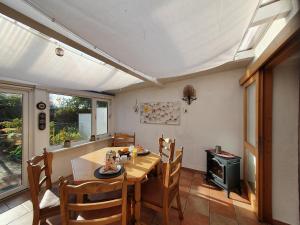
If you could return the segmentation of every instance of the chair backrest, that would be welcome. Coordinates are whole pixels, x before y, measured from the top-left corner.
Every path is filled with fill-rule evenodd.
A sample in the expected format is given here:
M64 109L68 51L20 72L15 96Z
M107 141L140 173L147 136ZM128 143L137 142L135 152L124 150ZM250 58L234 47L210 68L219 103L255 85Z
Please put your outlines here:
M174 157L175 145L175 139L164 138L162 134L162 136L163 137L159 138L159 151L162 161L173 161Z
M174 161L172 161L163 164L163 184L164 192L163 197L165 202L169 204L173 199L177 191L179 191L180 169L181 170L182 165L183 151L183 146L182 148L176 151L176 157Z
M115 133L113 139L113 146L116 147L121 147L126 146L135 145L135 132L133 135L122 133Z
M60 194L61 212L62 224L66 225L73 224L71 225L82 224L90 225L95 224L107 224L114 223L120 220L122 225L126 225L126 219L127 197L127 177L125 172L121 181L112 182L96 181L87 182L79 185L69 185L67 180L60 178ZM122 190L122 197L111 200L98 202L94 203L72 203L68 200L71 195L95 194L100 193L112 192L112 191ZM76 221L71 219L69 215L73 215L77 213L86 213L91 212L95 210L106 210L113 207L117 207L120 206L121 208L120 212L114 212L117 213L112 215L106 216L101 218L101 214L96 214L97 218Z
M30 189L31 196L34 207L35 208L39 207L39 195L42 189L43 185L45 185L47 190L52 188L51 176L52 170L52 164L53 154L46 151L45 147L42 155L36 156L32 158L33 159L27 161L27 167L28 177ZM42 172L44 172L44 174L42 177Z

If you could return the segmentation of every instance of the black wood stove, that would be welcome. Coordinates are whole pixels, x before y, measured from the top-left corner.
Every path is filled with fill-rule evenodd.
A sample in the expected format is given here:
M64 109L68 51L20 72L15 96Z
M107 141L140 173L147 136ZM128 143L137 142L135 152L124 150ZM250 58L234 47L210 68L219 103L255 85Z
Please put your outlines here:
M212 182L218 186L226 190L229 199L230 192L234 189L238 189L238 190L241 195L240 176L240 160L241 158L230 153L223 151L217 154L215 149L211 150L206 150L207 154L207 171L206 180Z

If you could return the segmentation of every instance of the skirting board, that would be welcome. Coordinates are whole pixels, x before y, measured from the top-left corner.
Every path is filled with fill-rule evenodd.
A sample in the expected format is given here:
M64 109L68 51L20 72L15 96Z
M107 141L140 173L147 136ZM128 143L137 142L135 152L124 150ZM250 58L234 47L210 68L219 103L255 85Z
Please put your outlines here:
M192 172L196 172L201 174L206 175L206 172L204 171L197 170L185 167L181 167L184 169Z
M283 222L273 219L273 223L271 224L276 225L290 225L288 224Z

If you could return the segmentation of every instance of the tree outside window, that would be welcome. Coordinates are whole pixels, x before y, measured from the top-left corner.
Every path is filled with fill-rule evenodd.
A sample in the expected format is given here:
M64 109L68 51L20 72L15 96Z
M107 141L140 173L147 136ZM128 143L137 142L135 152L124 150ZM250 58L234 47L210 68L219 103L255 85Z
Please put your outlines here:
M69 140L75 142L85 140L89 140L91 133L92 109L92 100L88 98L55 94L49 94L50 104L50 145L61 145L64 141Z

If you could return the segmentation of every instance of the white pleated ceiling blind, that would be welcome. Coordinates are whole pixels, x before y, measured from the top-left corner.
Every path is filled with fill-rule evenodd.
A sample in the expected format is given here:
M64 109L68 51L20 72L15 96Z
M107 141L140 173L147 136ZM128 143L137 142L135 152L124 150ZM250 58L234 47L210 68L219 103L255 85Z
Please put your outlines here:
M149 1L131 0L121 0L117 1L107 0L96 1L92 0L26 0L49 16L55 18L56 22L66 27L76 34L123 63L147 75L157 78L178 76L218 66L227 62L232 61L255 10L260 0L153 0Z
M22 26L15 23L2 16L0 19L0 79L23 81L30 82L34 84L73 89L82 90L105 91L119 89L142 81L109 65L105 64L98 60L90 57L72 48L63 46L64 50L64 57L59 57L55 55L55 48L59 46L54 42L45 37L38 35Z
M132 0L103 0L99 1L89 0L3 0L4 3L39 21L37 13L26 13L31 6L51 18L55 18L55 22L50 25L56 29L56 23L64 27L93 46L95 46L116 60L152 78L174 77L201 71L218 66L233 60L248 25L258 4L259 0L155 0L148 1ZM118 89L141 82L141 80L85 55L71 48L66 48L64 57L56 57L54 50L57 46L54 42L33 33L4 18L0 18L0 79L18 80L43 85L83 90L105 91Z

